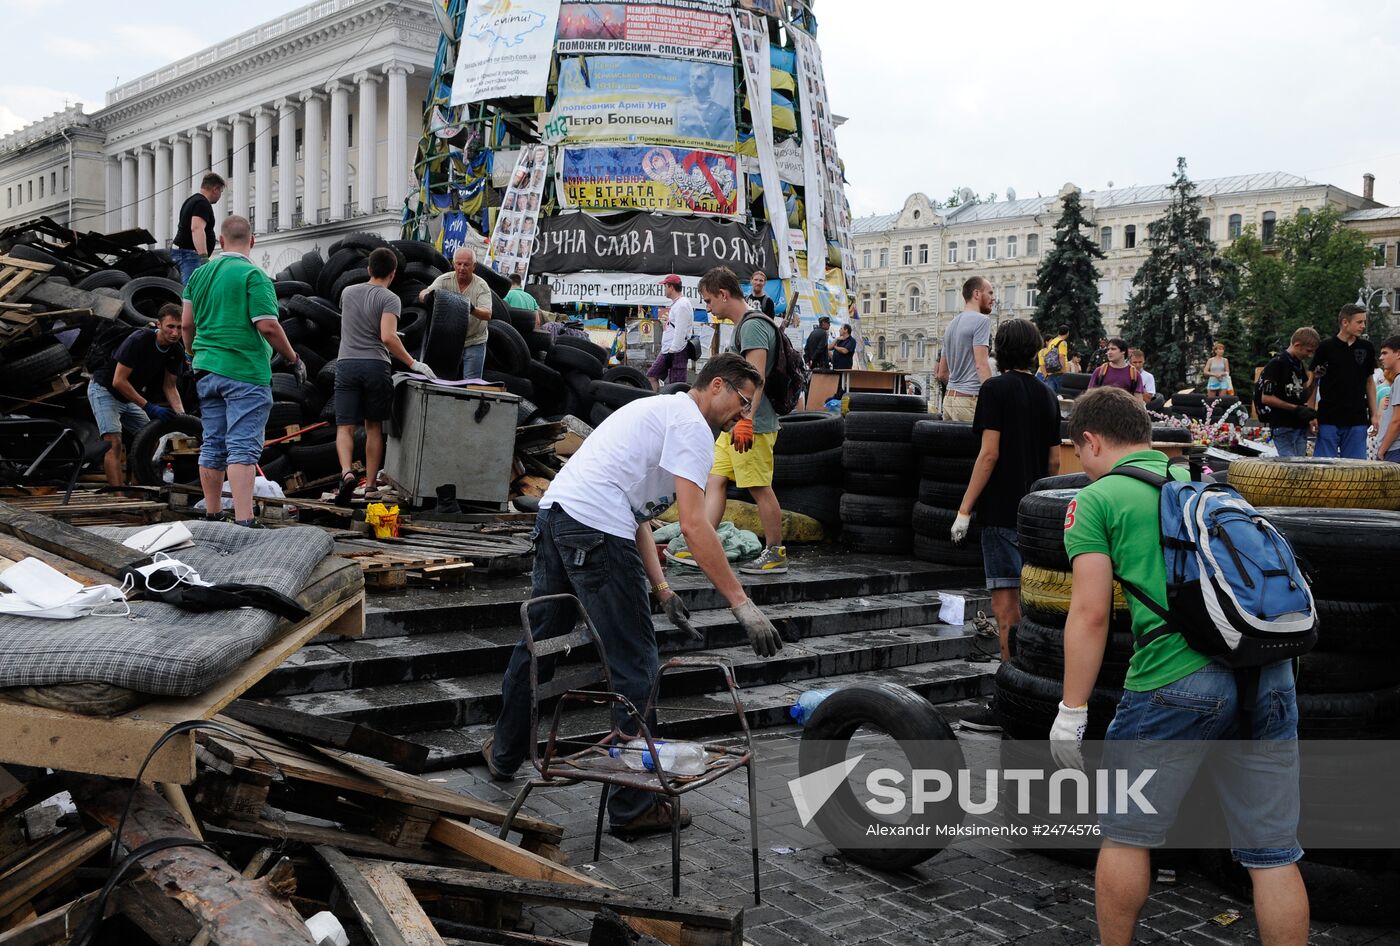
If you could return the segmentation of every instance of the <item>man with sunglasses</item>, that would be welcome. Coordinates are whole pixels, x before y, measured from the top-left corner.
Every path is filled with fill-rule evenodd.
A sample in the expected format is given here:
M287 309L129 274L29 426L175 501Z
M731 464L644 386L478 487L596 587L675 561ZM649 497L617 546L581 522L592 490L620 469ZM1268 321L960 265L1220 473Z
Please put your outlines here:
M617 410L587 438L542 496L535 533L536 552L530 597L559 594L575 595L593 621L602 640L614 688L639 708L645 707L658 673L659 655L647 585L674 626L702 643L705 636L691 625L685 605L666 583L649 523L675 503L690 556L726 600L759 657L771 657L784 646L778 632L747 595L731 567L705 507L705 488L713 457L715 436L731 429L753 410L763 375L740 355L727 353L710 359L689 392L638 399ZM529 753L531 740L529 658L523 642L514 649L502 686L502 710L494 731L482 745L483 758L493 779L509 781ZM626 835L671 829L671 803L637 790L613 789L607 803L614 832ZM574 607L552 603L534 606L530 616L533 637L539 641L571 632L577 615ZM553 678L553 662L540 661L540 683ZM616 719L624 733L629 730L626 714L615 706ZM682 809L680 823L689 824L689 814Z

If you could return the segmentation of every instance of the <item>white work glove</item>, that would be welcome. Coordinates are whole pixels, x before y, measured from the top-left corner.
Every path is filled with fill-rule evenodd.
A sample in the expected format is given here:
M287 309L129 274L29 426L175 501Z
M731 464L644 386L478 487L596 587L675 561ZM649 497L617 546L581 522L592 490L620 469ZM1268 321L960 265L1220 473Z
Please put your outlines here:
M438 380L438 377L431 367L421 361L413 361L410 366L410 371L424 376L431 380Z
M1063 768L1083 769L1082 743L1088 721L1088 707L1070 708L1062 700L1058 706L1058 713L1049 733L1051 752L1057 764Z
M747 635L756 655L767 658L773 656L784 647L783 642L777 630L759 608L750 599L730 610Z
M305 384L308 379L308 371L303 358L298 357L296 362L292 365L294 376L299 384Z
M950 531L951 541L956 544L962 543L966 538L970 528L971 520L971 516L959 512Z

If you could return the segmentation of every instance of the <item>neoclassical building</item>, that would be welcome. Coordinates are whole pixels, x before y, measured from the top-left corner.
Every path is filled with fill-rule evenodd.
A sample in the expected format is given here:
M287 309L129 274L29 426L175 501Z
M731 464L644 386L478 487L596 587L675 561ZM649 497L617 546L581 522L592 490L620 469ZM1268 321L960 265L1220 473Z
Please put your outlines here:
M1078 187L1067 183L1057 195L936 208L924 193L912 194L899 212L856 219L852 224L858 271L856 301L871 363L890 362L924 382L936 365L943 326L964 307L960 287L973 274L989 279L997 291L994 318L1030 316L1036 302L1035 281L1042 254L1052 243L1064 196ZM1301 208L1338 207L1350 224L1369 232L1391 270L1370 282L1394 293L1400 214L1371 200L1371 180L1365 182L1362 195L1279 171L1196 181L1211 238L1225 246L1252 223L1268 241L1278 221L1290 218ZM1098 263L1100 303L1106 326L1112 331L1123 314L1134 276L1147 254L1147 226L1165 213L1170 197L1164 184L1080 192L1082 207L1106 259Z
M45 214L80 229L115 230L141 226L164 245L173 237L180 205L210 169L230 182L217 216L234 213L251 217L258 238L254 261L274 272L316 245L323 247L348 231L367 230L397 237L405 197L417 191L411 164L422 129L423 104L441 33L429 0L320 0L108 91L103 109L86 116L79 105L0 139L0 226Z

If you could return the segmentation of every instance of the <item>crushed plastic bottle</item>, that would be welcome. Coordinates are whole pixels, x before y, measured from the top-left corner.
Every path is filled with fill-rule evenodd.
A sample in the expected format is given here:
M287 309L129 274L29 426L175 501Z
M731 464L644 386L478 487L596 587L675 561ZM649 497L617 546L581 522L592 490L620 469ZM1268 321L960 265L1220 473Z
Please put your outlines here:
M166 463L162 475L162 479L165 484L169 485L175 483L175 475L172 463Z
M805 726L820 703L838 690L835 689L820 689L804 692L790 709L789 714L798 725Z
M654 743L661 757L661 764L667 775L679 775L692 776L704 774L706 770L706 753L703 746L692 742L668 742L655 739ZM654 771L655 765L645 740L637 738L620 747L614 746L609 751L610 756L622 759L629 768L639 771Z

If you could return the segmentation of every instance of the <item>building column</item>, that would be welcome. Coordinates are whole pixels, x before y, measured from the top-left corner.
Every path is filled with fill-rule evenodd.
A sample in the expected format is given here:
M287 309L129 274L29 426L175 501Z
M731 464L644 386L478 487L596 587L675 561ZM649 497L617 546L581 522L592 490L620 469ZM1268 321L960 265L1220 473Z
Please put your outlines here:
M148 231L154 231L153 173L154 175L154 155L150 146L143 146L137 150L137 226Z
M296 154L295 135L297 119L295 104L289 99L283 98L274 103L278 111L279 127L279 145L277 158L278 174L278 194L279 210L276 222L279 231L291 230L295 205L296 183Z
M387 109L386 162L387 197L390 210L395 210L402 204L404 195L413 189L408 178L409 150L408 126L407 122L408 106L406 76L413 72L413 66L405 64L392 63L386 67L388 104Z
M355 75L354 79L358 86L359 98L357 121L357 171L358 207L362 214L374 213L374 203L378 188L378 134L377 87L382 77L366 72L360 72Z
M160 140L154 146L153 231L158 246L163 246L172 238L171 219L172 155L171 147L168 141Z
M211 170L223 177L227 185L231 185L231 169L228 156L229 146L229 125L225 122L219 121L210 124L211 140ZM228 216L230 212L232 186L227 186L220 201L216 215Z
M304 104L303 125L303 217L306 225L314 225L320 222L319 213L322 207L323 119L323 103L326 96L317 92L302 93L301 99Z
M348 158L349 144L348 127L349 105L349 89L344 83L334 82L326 87L331 99L329 141L329 190L327 202L330 220L344 219L348 200Z
M248 217L251 205L251 186L249 168L251 130L249 117L245 115L236 115L231 118L232 132L232 153L231 182L232 195L229 214Z
M122 229L121 220L121 209L123 201L121 182L121 158L113 156L105 160L105 199L106 215L104 223L104 232L113 233Z
M189 190L191 194L200 187L204 175L213 169L210 160L210 143L207 133L204 129L196 128L188 134L190 161L190 185Z
M273 218L271 212L274 199L274 190L272 184L272 109L260 106L253 110L255 125L254 152L255 156L255 178L253 200L255 206L254 233L261 234L270 232Z
M172 170L171 203L172 236L178 229L179 212L185 199L197 189L197 183L191 187L191 144L189 136L185 134L178 134L170 137L172 152Z
M134 229L137 225L137 196L138 162L134 152L127 152L120 155L121 176L120 230Z

